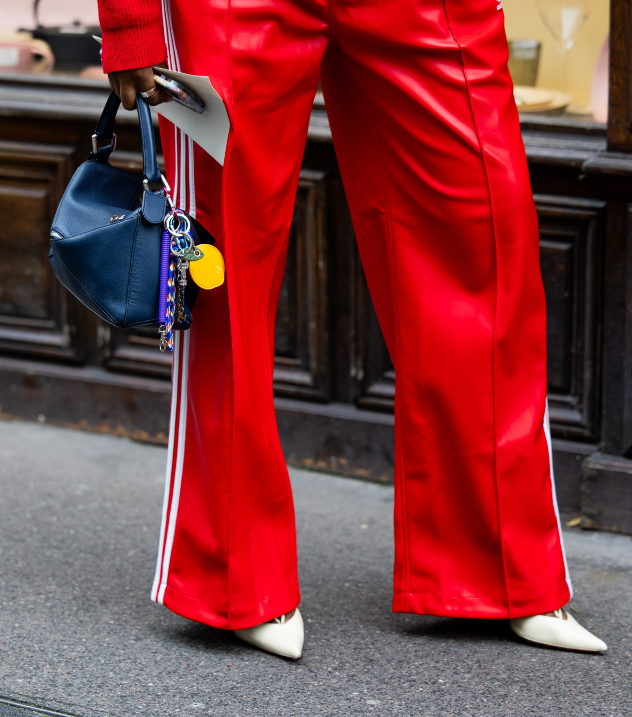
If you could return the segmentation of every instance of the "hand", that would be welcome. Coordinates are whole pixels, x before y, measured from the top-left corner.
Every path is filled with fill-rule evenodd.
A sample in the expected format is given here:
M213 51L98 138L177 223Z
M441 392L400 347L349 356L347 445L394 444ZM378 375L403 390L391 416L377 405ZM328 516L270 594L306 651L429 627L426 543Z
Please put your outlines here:
M147 92L151 91L155 87L156 91L152 93L150 97L146 98L147 103L151 106L155 106L165 102L170 102L173 98L161 88L155 84L152 67L146 67L137 69L127 70L110 73L108 77L111 89L118 95L122 102L123 107L127 110L132 110L136 108L136 96L138 91ZM166 67L166 63L162 63L158 66Z

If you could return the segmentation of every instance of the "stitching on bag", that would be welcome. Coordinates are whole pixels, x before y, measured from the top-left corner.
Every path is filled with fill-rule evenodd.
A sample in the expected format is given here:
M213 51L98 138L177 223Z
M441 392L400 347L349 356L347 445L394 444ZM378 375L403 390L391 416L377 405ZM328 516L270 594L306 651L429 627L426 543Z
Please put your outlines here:
M71 275L79 282L86 292L97 306L107 315L114 325L120 325L102 305L92 294L81 280L67 265L58 255L54 255L55 261L59 260Z
M78 234L74 234L70 236L61 236L63 237L56 242L60 242L72 239L77 239L88 235L95 231L107 228L112 225L108 222L106 224L92 228L85 232ZM137 220L138 216L133 214L126 218L117 222L117 225L121 225L124 223L129 222L133 220ZM60 231L53 225L52 229L56 231Z
M133 241L128 279L127 292L125 306L124 324L127 324L127 318L129 307L130 296L133 271L138 241L137 243L140 220L140 215L138 215Z

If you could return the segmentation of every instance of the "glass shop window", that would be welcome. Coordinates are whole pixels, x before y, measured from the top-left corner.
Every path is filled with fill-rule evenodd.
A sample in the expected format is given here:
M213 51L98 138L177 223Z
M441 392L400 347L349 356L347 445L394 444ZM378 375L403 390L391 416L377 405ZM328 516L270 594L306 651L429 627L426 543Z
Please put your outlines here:
M51 74L77 75L95 79L105 79L101 69L98 43L92 38L92 34L100 35L97 0L0 0L0 15L2 19L2 33L0 37L0 73Z
M563 116L570 119L606 121L607 112L609 0L502 0L510 52L510 70L516 86L515 97L521 112ZM93 33L99 35L97 0L0 0L2 31L0 39L0 72L72 74L94 79L106 79L101 71L98 45L91 37ZM315 105L322 105L322 96L319 92Z
M509 67L516 87L514 94L521 113L533 112L551 114L561 114L565 117L606 122L607 114L609 0L502 0L505 17L505 25L510 51Z

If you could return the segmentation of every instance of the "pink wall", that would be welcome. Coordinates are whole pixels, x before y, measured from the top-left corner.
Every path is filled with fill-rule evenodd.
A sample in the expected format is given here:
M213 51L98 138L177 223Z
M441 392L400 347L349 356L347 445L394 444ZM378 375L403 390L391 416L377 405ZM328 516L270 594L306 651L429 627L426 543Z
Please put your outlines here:
M54 26L62 24L71 24L78 19L82 24L98 25L97 0L40 0L40 20L43 25ZM0 0L0 34L5 34L13 32L19 28L29 29L33 27L32 10L32 0Z

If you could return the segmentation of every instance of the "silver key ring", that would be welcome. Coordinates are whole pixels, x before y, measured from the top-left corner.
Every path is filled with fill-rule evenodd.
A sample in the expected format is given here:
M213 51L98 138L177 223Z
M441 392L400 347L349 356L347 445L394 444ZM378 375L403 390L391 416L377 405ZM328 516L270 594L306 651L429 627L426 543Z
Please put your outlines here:
M182 238L173 236L171 241L170 248L172 254L179 258L186 256L191 250L194 247L192 238L189 236L186 237L187 241L184 247L179 246L179 244L175 241L180 238ZM174 243L176 245L174 248Z
M186 235L189 233L191 226L189 219L185 214L178 216L173 212L167 215L164 221L165 229L174 237L181 237ZM179 229L174 229L173 223L177 217Z

